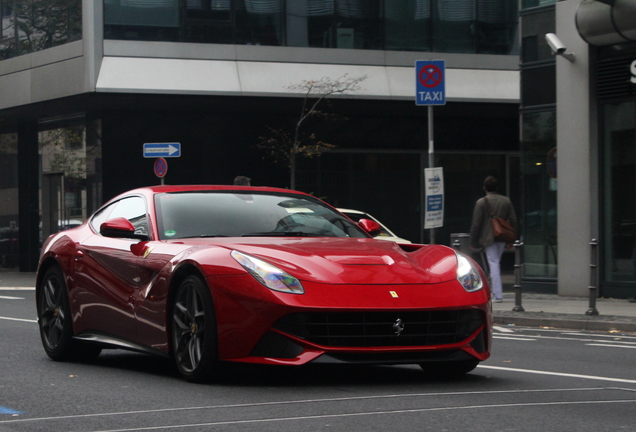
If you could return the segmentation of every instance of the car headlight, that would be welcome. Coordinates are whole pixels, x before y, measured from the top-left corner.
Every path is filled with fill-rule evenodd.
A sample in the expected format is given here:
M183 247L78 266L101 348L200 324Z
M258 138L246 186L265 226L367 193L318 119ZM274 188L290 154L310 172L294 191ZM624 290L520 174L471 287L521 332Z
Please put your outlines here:
M295 294L304 294L304 289L300 281L288 273L262 260L235 250L231 252L231 256L257 280L270 289L277 291Z
M457 279L467 292L474 292L482 289L484 285L479 270L472 261L465 256L457 252L456 253L458 265L457 266Z

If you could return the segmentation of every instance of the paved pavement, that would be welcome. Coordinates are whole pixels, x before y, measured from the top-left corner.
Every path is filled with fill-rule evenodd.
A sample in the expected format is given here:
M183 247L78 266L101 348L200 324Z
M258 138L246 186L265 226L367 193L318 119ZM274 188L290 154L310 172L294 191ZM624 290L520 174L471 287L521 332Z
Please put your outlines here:
M505 284L504 299L502 303L493 303L493 312L496 324L501 325L543 327L585 330L636 332L636 301L600 298L596 300L596 310L599 315L586 315L591 306L588 298L574 297L567 297L545 294L522 293L521 300L522 311L513 311L516 305L512 285ZM35 284L35 273L0 272L0 289L7 288L33 288Z

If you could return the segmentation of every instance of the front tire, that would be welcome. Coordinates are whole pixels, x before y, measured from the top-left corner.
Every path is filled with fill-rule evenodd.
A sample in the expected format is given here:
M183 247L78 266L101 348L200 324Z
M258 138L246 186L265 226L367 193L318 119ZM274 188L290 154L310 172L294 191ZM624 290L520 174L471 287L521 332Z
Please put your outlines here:
M62 270L56 266L52 266L45 272L38 294L38 320L41 338L45 351L50 358L57 361L80 360L93 360L100 354L101 348L93 346L87 346L73 340L72 318L71 314L67 288Z
M177 289L171 315L171 335L173 356L179 373L187 380L193 382L204 382L211 379L218 363L217 336L216 320L212 300L208 287L199 277L192 275L185 278Z

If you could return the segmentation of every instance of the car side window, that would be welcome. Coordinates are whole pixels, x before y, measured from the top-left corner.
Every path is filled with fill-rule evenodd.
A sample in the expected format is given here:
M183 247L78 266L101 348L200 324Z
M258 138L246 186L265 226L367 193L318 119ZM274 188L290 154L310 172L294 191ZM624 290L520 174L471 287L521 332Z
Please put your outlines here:
M139 197L129 197L116 202L96 213L91 222L94 229L98 232L102 223L115 218L123 217L130 221L135 228L135 234L149 235L150 231L149 228L145 202L143 198Z

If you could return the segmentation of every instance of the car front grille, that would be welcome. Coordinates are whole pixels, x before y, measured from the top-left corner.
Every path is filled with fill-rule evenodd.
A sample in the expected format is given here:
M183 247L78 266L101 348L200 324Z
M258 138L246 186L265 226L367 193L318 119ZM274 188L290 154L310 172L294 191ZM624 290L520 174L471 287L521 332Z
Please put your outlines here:
M465 310L446 310L403 312L337 312L297 313L288 315L280 319L274 327L281 331L321 346L338 347L383 347L406 346L435 346L453 344L463 341L476 332L485 321L485 317L482 311L473 309Z

